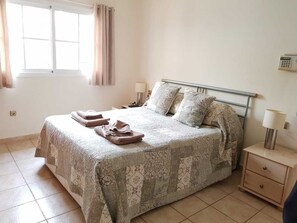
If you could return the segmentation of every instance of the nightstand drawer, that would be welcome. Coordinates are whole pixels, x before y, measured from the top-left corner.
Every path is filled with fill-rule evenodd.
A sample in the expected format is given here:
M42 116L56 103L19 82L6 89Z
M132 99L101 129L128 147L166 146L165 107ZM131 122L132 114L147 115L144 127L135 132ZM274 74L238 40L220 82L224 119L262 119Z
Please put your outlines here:
M286 174L287 170L287 167L283 165L267 159L258 156L250 153L248 153L247 168L247 169L266 177L283 184L285 183Z
M283 185L271 180L266 178L247 170L245 174L244 183L244 187L248 188L253 191L274 201L278 203L281 203L283 194L284 187Z

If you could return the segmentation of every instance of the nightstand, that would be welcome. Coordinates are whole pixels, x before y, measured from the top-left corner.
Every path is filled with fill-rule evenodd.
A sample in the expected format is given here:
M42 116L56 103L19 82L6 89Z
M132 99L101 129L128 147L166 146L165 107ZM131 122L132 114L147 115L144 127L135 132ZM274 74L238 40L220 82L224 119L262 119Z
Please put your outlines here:
M141 107L139 106L137 106L129 107L129 105L121 105L120 108L116 107L112 107L112 110L121 109L128 109L137 107Z
M121 108L123 109L127 109L140 107L142 106L136 105L122 105Z
M121 105L121 109L126 109L131 108L127 105Z
M240 188L253 194L281 208L282 208L287 197L291 191L297 179L297 151L292 150L276 145L274 150L269 150L265 148L263 143L259 143L244 149L245 155L242 180Z

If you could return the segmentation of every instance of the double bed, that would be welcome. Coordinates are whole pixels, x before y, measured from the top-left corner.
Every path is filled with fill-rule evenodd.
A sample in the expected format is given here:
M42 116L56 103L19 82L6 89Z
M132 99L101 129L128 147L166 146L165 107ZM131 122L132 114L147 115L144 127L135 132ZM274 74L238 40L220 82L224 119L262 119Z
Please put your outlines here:
M104 138L97 135L93 128L84 127L72 119L70 115L51 116L46 119L40 135L39 142L36 151L36 156L45 157L47 165L57 178L79 204L88 223L129 222L133 218L154 208L179 200L231 175L232 171L236 165L243 137L242 126L235 112L228 106L221 106L221 111L215 115L210 113L206 118L209 123L216 123L212 125L204 125L200 128L194 128L181 123L168 116L161 115L144 107L129 109L114 110L102 112L103 116L111 119L111 121L120 120L130 124L131 129L145 134L143 141L120 146L113 144Z

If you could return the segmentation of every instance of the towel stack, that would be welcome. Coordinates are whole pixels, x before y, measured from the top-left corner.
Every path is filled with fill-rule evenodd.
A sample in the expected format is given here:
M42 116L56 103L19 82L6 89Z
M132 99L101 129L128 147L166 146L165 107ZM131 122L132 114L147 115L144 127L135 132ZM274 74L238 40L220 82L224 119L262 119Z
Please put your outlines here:
M74 120L78 122L82 125L87 127L91 127L103 125L108 125L110 119L108 118L103 118L102 114L93 110L89 110L87 111L83 111L71 112L71 116Z
M118 145L129 144L129 143L140 142L144 136L144 134L134 131L131 130L129 125L126 123L118 120L114 123L109 125L99 126L94 128L95 132L101 136L105 138L111 142Z

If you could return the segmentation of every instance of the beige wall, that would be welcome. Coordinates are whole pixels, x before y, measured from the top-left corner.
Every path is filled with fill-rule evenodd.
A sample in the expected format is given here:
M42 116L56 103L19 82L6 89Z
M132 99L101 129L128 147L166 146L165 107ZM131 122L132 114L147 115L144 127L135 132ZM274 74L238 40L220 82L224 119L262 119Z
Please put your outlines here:
M115 0L111 1L106 1L108 5L115 7L115 28L116 35L115 40L116 50L116 54L115 58L116 62L116 86L98 87L90 86L86 77L24 77L15 79L15 87L12 89L0 89L0 139L37 133L40 132L45 117L56 114L66 114L74 110L85 109L109 110L113 106L118 106L128 102L133 99L134 94L134 85L136 78L135 61L139 58L137 45L138 37L138 31L135 27L139 27L137 17L139 12L136 0ZM17 117L11 117L8 115L10 110L17 110Z
M142 0L142 16L141 41L139 47L141 54L141 60L138 68L142 78L152 86L155 81L163 78L167 78L259 93L259 97L253 101L247 124L245 139L245 144L249 145L263 140L265 131L261 125L265 108L272 108L284 110L288 115L287 119L291 124L289 130L280 131L279 143L297 149L297 122L296 118L297 104L297 74L277 70L280 55L287 53L297 53L297 15L296 11L297 1L293 0L276 1L264 0L253 0L249 1L237 0L148 0Z
M277 70L279 56L284 53L297 53L297 16L296 12L297 1L293 0L278 1L262 0L252 0L247 2L242 0L161 0L104 0L108 4L114 6L116 11L116 71L117 81L114 87L93 87L88 85L87 80L81 77L37 78L17 78L15 89L0 89L0 139L39 132L45 117L54 114L64 114L77 109L85 109L92 108L100 110L110 109L111 106L129 102L134 96L134 81L147 81L151 87L154 82L163 78L168 78L241 90L255 92L261 95L251 103L253 107L250 112L246 130L245 144L249 145L263 140L265 131L261 124L265 108L276 108L288 112L289 130L280 131L279 143L297 149L297 120L296 116L297 106L297 73L291 73ZM17 110L17 117L11 119L8 114L10 110Z

